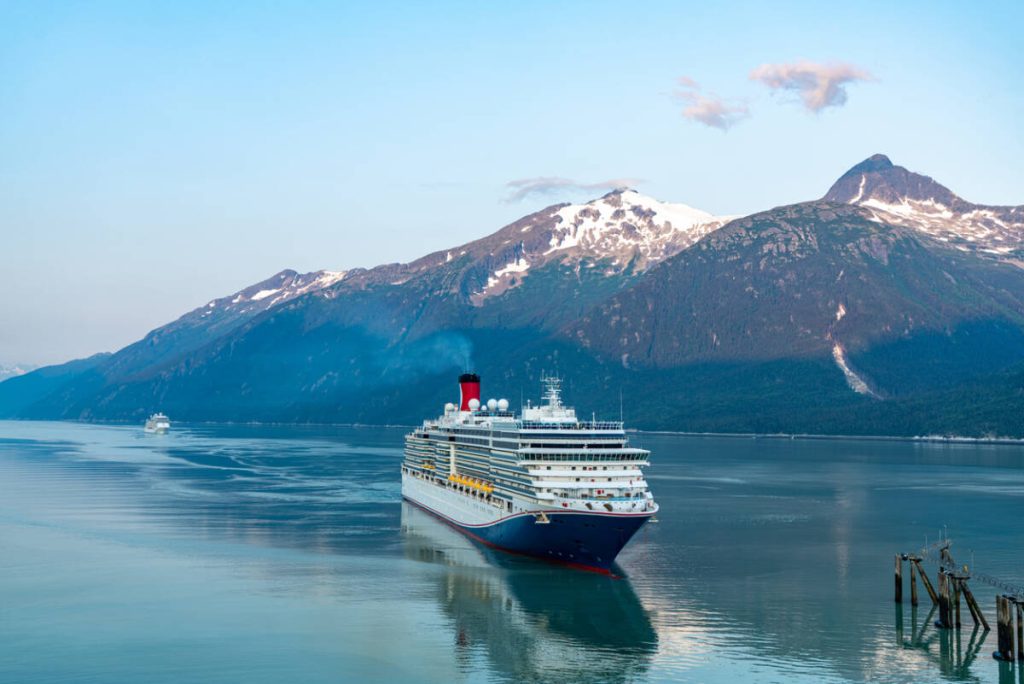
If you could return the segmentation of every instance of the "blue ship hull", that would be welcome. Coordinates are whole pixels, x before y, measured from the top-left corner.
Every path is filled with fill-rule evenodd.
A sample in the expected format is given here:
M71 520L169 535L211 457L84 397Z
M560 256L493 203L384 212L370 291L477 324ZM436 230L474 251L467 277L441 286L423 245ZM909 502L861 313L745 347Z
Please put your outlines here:
M511 516L486 525L464 525L412 499L404 497L409 501L484 544L502 550L566 564L607 572L622 549L654 513L619 515L578 512L545 511L550 523L537 523L534 515L528 513Z

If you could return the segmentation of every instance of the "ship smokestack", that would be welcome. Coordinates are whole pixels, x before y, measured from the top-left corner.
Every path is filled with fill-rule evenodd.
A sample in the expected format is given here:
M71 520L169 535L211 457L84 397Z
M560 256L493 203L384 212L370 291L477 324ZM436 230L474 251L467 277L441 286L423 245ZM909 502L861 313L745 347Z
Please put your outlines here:
M478 375L474 373L466 373L459 376L460 392L460 411L470 411L469 403L471 399L476 399L479 403L480 397L480 379Z

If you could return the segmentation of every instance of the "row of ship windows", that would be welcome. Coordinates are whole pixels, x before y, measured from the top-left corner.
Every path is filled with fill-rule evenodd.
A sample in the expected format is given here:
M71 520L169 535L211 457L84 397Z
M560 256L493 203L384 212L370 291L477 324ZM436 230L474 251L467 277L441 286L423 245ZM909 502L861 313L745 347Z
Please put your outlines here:
M588 449L619 449L625 446L625 442L618 442L588 443L581 444L577 443L567 443L563 442L557 443L527 442L522 444L522 448L547 448L552 449L565 448Z
M492 441L482 438L470 438L461 438L453 444L459 447L467 445L473 445L489 447L492 446ZM518 441L493 440L493 447L513 450L518 449L520 445ZM452 443L448 441L445 446Z
M521 448L542 448L551 449L566 448L589 449L620 449L626 446L625 441L589 442L585 443L567 442L552 443L548 442L525 442L502 440L490 440L483 438L464 437L455 442L456 446L472 445L501 448L513 450Z
M521 433L491 432L480 430L454 430L435 433L436 438L446 441L453 441L451 437L458 437L458 441L469 439L491 438L491 439L517 442L527 439L550 439L567 441L594 440L602 442L622 442L626 440L626 435L580 434L546 433ZM431 438L431 434L426 432L416 436Z
M625 439L624 433L612 434L600 433L572 430L553 432L514 432L495 430L464 428L456 428L438 431L440 435L476 436L487 435L491 437L517 440L525 437L547 439L615 439L620 440Z
M523 460L531 461L613 461L617 462L646 461L647 459L646 454L623 454L617 455L603 454L529 454L524 456Z
M598 466L583 466L578 468L579 470L586 471L594 471L598 470ZM608 466L602 466L601 469L605 471L608 471ZM569 469L576 472L577 466L573 466ZM552 470L552 466L546 466L546 470ZM564 470L564 468L560 468L560 470Z

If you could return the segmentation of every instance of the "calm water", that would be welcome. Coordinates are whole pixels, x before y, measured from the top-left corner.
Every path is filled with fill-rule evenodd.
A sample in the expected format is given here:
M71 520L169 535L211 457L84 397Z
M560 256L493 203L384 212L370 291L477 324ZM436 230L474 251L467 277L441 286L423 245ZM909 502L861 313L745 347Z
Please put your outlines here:
M0 682L174 682L515 681L870 682L992 681L1024 682L1024 673L999 667L990 657L996 639L963 629L958 639L931 628L927 606L899 611L892 602L892 555L934 541L945 524L958 557L988 573L1024 583L1024 447L953 446L852 441L812 442L642 435L635 439L654 452L649 478L663 511L620 556L620 580L486 551L400 500L401 430L261 427L179 427L164 437L144 436L139 428L0 421ZM977 598L991 619L994 591L976 583Z

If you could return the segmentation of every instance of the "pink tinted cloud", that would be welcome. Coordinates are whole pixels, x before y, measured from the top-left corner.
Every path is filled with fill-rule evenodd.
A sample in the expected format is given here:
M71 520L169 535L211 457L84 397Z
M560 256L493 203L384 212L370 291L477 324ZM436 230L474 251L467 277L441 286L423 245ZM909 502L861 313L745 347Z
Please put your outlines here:
M847 100L846 86L850 83L873 80L873 76L869 72L853 65L842 63L823 64L806 61L789 64L763 64L750 72L750 79L764 84L774 91L791 91L797 94L807 110L817 113L828 107L842 106Z
M725 131L749 115L749 109L744 103L727 100L711 93L704 93L698 83L689 77L683 76L677 79L680 89L675 92L675 97L686 104L682 114L685 118Z

